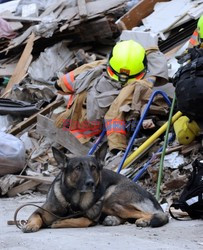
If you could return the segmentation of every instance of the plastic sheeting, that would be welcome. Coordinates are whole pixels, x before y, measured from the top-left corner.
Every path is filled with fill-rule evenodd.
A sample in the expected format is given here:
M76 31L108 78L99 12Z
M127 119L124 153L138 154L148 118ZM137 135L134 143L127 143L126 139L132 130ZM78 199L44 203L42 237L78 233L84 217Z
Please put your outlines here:
M3 19L1 17L0 19L0 38L6 38L11 39L15 37L16 37L17 33L14 32L11 27L9 23Z
M62 70L71 60L74 56L73 52L70 51L67 47L67 43L65 42L61 42L57 44L56 44L52 47L46 48L44 52L41 53L38 59L31 64L28 70L29 76L33 79L38 81L47 83L51 82L52 78L56 76L58 72Z
M0 139L1 137L0 144L0 176L7 174L11 174L17 173L22 170L25 164L25 150L23 142L19 139L13 135L2 132L0 132Z

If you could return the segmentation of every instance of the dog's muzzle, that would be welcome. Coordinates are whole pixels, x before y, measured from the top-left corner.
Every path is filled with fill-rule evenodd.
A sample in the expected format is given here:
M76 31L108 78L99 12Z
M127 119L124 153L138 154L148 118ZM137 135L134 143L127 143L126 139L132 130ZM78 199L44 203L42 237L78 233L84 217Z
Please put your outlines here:
M95 184L93 180L91 179L90 179L86 181L81 191L82 192L95 192Z

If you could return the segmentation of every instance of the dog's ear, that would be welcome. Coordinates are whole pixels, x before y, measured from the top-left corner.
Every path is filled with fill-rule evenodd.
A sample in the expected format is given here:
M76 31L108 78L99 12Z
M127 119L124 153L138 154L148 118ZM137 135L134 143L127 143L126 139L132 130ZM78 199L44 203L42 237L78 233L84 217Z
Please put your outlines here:
M104 140L100 146L96 151L94 154L95 157L102 167L100 168L103 168L105 156L106 156L108 146L107 144L107 140Z
M97 159L99 166L99 170L102 170L104 165L104 162L99 159Z
M52 149L53 155L55 159L58 164L58 168L63 169L65 166L65 162L66 164L67 159L66 155L56 148L54 147L52 147Z
M92 156L95 157L96 161L97 161L99 166L99 170L102 170L104 165L104 160L102 159L101 158L99 153L98 155L96 151L95 154Z

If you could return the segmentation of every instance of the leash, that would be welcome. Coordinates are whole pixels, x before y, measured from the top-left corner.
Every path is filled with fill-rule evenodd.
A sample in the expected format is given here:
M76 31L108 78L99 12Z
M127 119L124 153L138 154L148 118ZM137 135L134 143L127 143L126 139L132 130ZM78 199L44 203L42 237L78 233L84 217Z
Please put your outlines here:
M169 212L171 216L171 217L179 221L190 221L193 219L189 218L189 216L187 213L187 217L183 218L185 217L180 217L179 215L179 217L174 215L174 214L171 210L171 208L175 208L176 210L176 208L175 204L171 204L169 208Z
M26 220L17 220L17 216L20 210L24 207L29 206L33 206L38 208L46 212L60 220L73 218L75 217L84 215L85 212L77 212L74 214L68 216L62 217L55 214L50 211L39 206L35 204L29 203L27 203L23 205L16 209L15 213L14 214L14 223L18 229L19 228L22 232L23 227L27 224L28 221Z

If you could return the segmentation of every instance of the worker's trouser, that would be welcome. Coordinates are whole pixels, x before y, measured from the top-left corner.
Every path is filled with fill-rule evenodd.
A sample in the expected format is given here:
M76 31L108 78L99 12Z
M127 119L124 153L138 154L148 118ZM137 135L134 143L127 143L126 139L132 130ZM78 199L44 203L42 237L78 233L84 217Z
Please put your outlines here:
M146 103L147 102L146 93L149 97L149 91L151 94L151 88L149 88L150 85L148 86L144 84L136 82L134 82L124 87L111 105L108 111L105 116L105 124L106 128L109 147L110 150L114 149L125 150L125 149L127 145L125 125L125 114L124 110L127 105L132 108L135 113L136 114L140 114L142 108Z

